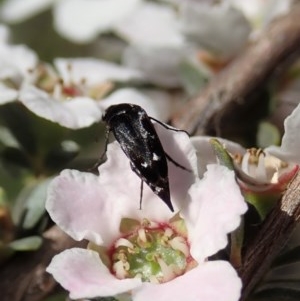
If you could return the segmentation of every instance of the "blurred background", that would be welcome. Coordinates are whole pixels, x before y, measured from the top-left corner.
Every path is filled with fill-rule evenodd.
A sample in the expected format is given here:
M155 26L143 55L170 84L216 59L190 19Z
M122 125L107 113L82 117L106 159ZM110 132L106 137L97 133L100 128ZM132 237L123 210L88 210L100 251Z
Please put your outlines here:
M283 121L299 103L300 82L299 73L300 28L297 24L297 15L289 17L298 5L298 1L280 0L167 0L163 1L137 0L0 0L0 282L1 300L33 300L58 301L68 299L67 295L44 271L53 254L76 244L53 227L53 223L45 211L45 202L48 183L63 169L70 168L86 171L92 170L103 152L105 128L101 120L103 112L109 105L122 102L136 103L144 107L150 116L189 131L191 135L203 134L223 137L239 143L245 147L266 147L270 145L279 145L284 132ZM280 261L280 266L268 274L263 284L267 290L272 282L273 294L261 295L254 300L273 300L274 294L285 294L288 286L296 297L292 300L300 299L298 266L294 263L299 260L299 240L296 233L287 248L293 252ZM226 97L226 93L236 95L234 102L247 100L246 105L238 109L229 106L223 113L205 121L205 126L200 124L202 119L183 121L186 115L195 110L196 99L205 99L212 102ZM252 59L267 69L263 77L247 70L253 66L251 60L246 61L250 49L253 53ZM265 40L272 46L270 51L252 51L262 46ZM286 283L284 290L274 292L274 283ZM236 80L228 87L232 74ZM283 26L286 19L291 20L287 27ZM228 83L223 88L218 82ZM273 34L282 31L282 36Z

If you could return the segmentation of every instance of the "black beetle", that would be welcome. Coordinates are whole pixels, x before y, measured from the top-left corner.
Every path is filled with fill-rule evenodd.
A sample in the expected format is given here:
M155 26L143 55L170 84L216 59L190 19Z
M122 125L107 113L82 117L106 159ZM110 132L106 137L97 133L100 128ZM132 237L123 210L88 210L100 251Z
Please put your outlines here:
M129 159L131 168L141 179L140 207L142 201L143 181L151 188L153 192L163 200L172 212L174 211L170 196L167 159L182 169L189 170L176 162L165 152L151 120L153 120L168 129L176 131L183 131L168 126L152 117L148 116L145 110L141 107L137 105L125 103L114 105L107 108L102 118L107 127L106 134L105 150L101 158L105 155L107 148L109 133L113 132L115 138L119 143L123 151Z

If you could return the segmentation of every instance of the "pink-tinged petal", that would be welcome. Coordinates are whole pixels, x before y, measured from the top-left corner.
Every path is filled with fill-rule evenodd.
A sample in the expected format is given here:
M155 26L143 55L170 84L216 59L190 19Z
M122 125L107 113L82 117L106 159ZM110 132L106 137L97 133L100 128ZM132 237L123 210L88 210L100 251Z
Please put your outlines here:
M172 281L162 284L155 284L145 283L139 288L133 290L133 301L164 301L168 300L179 301L185 300L192 301L237 301L239 300L242 284L236 272L227 261L209 261L201 264L185 274L172 280Z
M281 147L271 146L265 149L270 154L288 162L300 163L300 151L299 153L300 145L299 133L300 123L300 105L298 105L291 114L286 118L284 122L284 126L285 132L282 139Z
M216 137L202 136L194 136L196 137L191 137L191 141L196 149L197 153L198 161L198 168L199 176L202 177L206 170L206 167L208 164L217 163L217 158L210 142L211 139ZM221 138L217 138L227 150L229 152L233 155L238 154L244 155L245 151L246 151L242 146L237 143Z
M16 83L19 84L21 83L22 77L30 76L29 70L33 70L36 67L38 59L36 54L32 50L25 46L21 45L13 46L4 44L0 44L0 79L6 79L8 78L16 80Z
M0 105L2 105L16 100L18 96L18 91L14 89L7 87L5 84L1 83L0 84Z
M191 249L191 254L196 261L201 262L206 258L214 254L218 251L224 248L227 244L227 234L233 231L239 226L242 214L246 213L247 206L236 182L234 172L221 165L207 165L207 171L202 180L195 183L191 188L189 192L191 199L191 203L186 210L181 213L187 224Z
M187 49L182 46L151 46L153 47L142 45L131 45L124 50L122 61L124 65L141 71L147 80L157 85L168 88L178 87L182 85L182 79L180 73L180 68L181 64L185 59L187 55Z
M114 218L114 201L113 196L109 195L106 189L99 182L99 178L93 174L80 172L73 170L64 170L60 175L53 180L49 187L46 203L46 208L54 222L60 226L66 233L76 240L87 239L99 245L103 243L107 245L111 243L119 233L119 220Z
M145 218L151 219L157 221L166 221L173 215L165 203L144 183L142 205L142 210L139 210L139 205L141 180L131 169L129 160L120 148L119 144L116 142L109 144L107 152L107 161L99 167L101 185L111 191L111 195L114 203L120 208L120 217L129 217L138 219ZM163 144L165 150L175 161L189 169L194 169L193 173L175 166L172 162L168 162L171 198L175 211L188 204L186 200L187 191L194 181L196 170L196 155L193 147L187 134L182 132L176 132L169 130L158 124L155 124L155 128Z
M127 18L126 18L116 25L115 29L117 33L131 44L136 44L152 46L181 45L184 43L184 39L179 29L178 17L176 11L169 6L151 2L145 2Z
M191 142L190 138L187 133L183 132L176 132L166 128L161 125L156 123L155 128L162 143L165 153L170 156L173 160L182 166L190 170L191 171L184 170L168 160L168 166L171 197L175 206L179 210L188 205L186 197L189 189L194 182L196 177L198 176L197 167L197 160L196 151L194 147Z
M1 8L1 18L8 22L16 23L24 21L29 18L47 9L49 6L57 0L25 0L27 1L21 0L8 0L10 1L5 1Z
M141 280L137 279L128 279L120 280L114 277L100 259L99 254L93 251L84 249L75 248L64 251L53 258L50 264L47 268L46 271L52 274L56 281L60 283L64 288L70 292L70 299L91 298L100 296L105 297L112 296L129 291L138 287L141 285Z
M142 1L138 0L88 0L90 1L82 0L65 0L63 1L58 1L54 8L54 24L57 31L63 36L75 42L82 43L86 43L90 42L97 37L97 35L110 29L114 25L132 12L138 5Z
M230 0L230 3L237 9L242 11L245 16L249 19L254 27L262 27L268 23L276 17L286 14L289 10L291 5L292 0L287 0L283 1L279 0L248 0L241 1L237 0Z
M242 13L228 5L227 1L222 1L218 4L214 4L206 2L196 2L186 1L182 3L180 11L181 23L182 31L191 42L196 44L209 50L227 57L234 55L244 47L251 31L251 27L248 21Z
M86 97L79 97L66 101L61 101L54 98L47 93L32 86L27 86L21 89L19 100L30 110L37 115L50 121L58 123L66 128L77 129L87 127L100 120L102 115L102 113L95 101Z
M155 195L145 182L143 188L143 195L141 207L140 211L140 204L141 180L131 169L129 160L121 149L118 142L108 144L107 157L107 161L99 167L100 177L99 184L107 190L109 195L110 200L114 205L114 211L108 214L117 222L123 218L128 217L139 220L146 218L155 221L166 221L172 217L172 213L159 197Z
M72 59L56 58L54 62L55 67L60 75L63 79L66 84L70 84L75 83L82 84L83 81L87 86L94 85L99 85L106 81L121 81L121 82L133 80L141 79L141 73L135 70L128 68L106 61L98 59L90 58L76 58Z
M146 111L148 115L155 118L159 120L166 121L170 118L170 110L171 112L170 104L171 104L170 100L171 96L166 92L159 90L153 90L155 89L147 90L139 90L131 88L124 88L116 91L111 94L106 98L102 100L99 104L101 108L105 109L112 105L123 103L130 103L138 105L142 107Z

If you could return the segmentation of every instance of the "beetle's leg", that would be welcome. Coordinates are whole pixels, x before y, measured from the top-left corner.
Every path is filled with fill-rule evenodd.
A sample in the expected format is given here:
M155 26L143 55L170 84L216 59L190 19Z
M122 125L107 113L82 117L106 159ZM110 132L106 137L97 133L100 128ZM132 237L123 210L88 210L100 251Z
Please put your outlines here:
M142 204L143 190L143 185L144 181L142 180L141 179L140 193L140 209L139 207L140 211L142 208Z
M149 116L150 119L155 121L162 126L169 130L171 130L177 132L183 132L187 134L189 136L190 136L188 132L184 130L178 129L170 126L154 118Z
M106 154L109 140L110 129L108 128L105 133L105 145L104 150L100 158L98 163L100 163L104 160L103 159Z
M107 129L105 133L105 143L104 150L102 154L98 160L96 162L90 169L89 167L89 171L94 172L92 171L96 171L98 167L103 161L106 154L109 140L110 129Z

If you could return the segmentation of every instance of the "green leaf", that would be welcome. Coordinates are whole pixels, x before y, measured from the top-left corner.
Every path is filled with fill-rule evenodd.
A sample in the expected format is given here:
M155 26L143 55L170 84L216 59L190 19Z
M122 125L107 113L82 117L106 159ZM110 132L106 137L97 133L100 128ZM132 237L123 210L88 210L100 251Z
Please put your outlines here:
M233 161L231 157L227 151L224 147L221 142L214 138L212 138L211 140L210 138L210 143L212 146L216 155L219 160L221 164L225 166L231 170L234 170L234 166Z
M280 134L279 130L275 126L268 122L261 122L259 125L257 133L257 145L261 148L265 148L271 145L278 145L280 142Z
M10 130L9 129L5 127L0 125L0 146L11 147L15 148L19 148L20 147L18 142L12 134Z
M264 220L268 213L272 210L279 199L281 197L277 194L279 193L269 194L258 194L251 191L244 191L243 195L246 201L247 202L253 205L258 213L262 221L263 220Z
M34 251L38 249L39 249L42 244L42 238L38 236L30 236L32 237L28 237L16 240L8 244L8 246L12 249L16 251Z
M198 66L193 62L189 61L185 60L187 61L182 62L180 66L180 74L183 85L185 89L189 95L194 95L200 91L202 87L204 87L208 81L210 76L210 72L203 66Z
M36 153L37 148L32 121L31 122L29 111L25 109L23 105L18 102L14 102L4 105L0 106L0 117L5 123L14 137L26 152L33 155Z
M29 229L33 228L44 214L45 212L45 205L47 190L49 184L52 178L48 178L48 179L32 183L24 187L19 195L15 206L13 209L13 219L15 224L19 225L23 217L22 226L25 229Z

